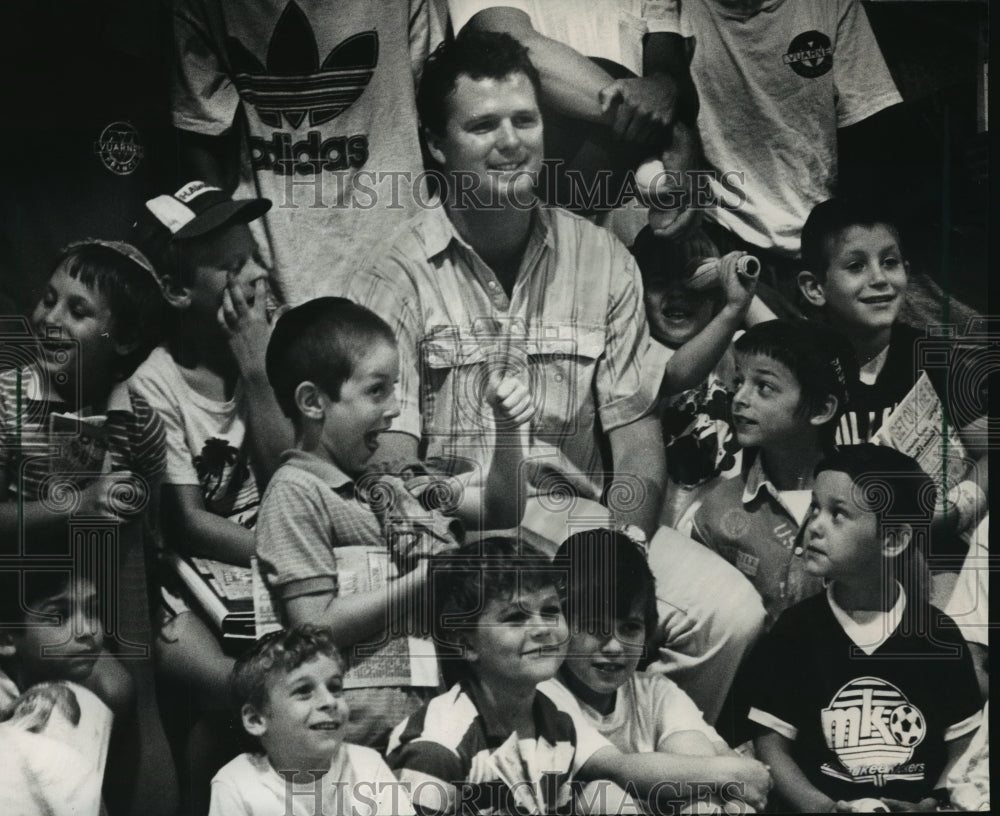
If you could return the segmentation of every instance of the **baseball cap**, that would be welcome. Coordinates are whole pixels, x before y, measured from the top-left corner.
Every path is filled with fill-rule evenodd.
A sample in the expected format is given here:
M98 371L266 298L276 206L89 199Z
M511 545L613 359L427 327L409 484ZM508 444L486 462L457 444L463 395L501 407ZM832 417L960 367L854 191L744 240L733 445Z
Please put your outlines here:
M247 223L260 217L270 209L272 201L262 198L233 200L230 195L220 188L210 185L203 181L196 180L187 183L174 193L161 195L146 202L146 209L156 223L170 234L168 240L194 238L208 233L228 223Z

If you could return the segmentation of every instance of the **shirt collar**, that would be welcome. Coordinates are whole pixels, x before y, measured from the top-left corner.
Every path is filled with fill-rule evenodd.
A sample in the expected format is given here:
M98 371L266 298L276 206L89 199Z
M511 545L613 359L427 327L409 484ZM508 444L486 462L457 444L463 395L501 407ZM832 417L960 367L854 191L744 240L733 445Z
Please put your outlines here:
M429 214L424 226L425 249L429 260L447 250L453 240L470 252L476 252L460 234L448 216L446 208L439 198L433 198L428 209ZM537 201L533 207L533 217L531 223L531 239L539 239L547 248L554 249L555 245L551 227L552 214Z
M282 453L281 464L292 464L316 477L335 491L354 483L352 479L333 463L314 454L297 449L291 449Z
M742 498L743 503L747 504L757 498L760 489L767 489L773 497L780 500L780 493L770 481L763 469L761 457L758 453L754 458L746 476L746 482Z
M833 590L836 582L831 582L826 589L827 600L834 616L853 643L867 655L871 655L887 641L900 624L906 605L906 595L902 585L896 582L899 592L897 600L892 609L877 614L864 623L859 623L842 608L836 602Z

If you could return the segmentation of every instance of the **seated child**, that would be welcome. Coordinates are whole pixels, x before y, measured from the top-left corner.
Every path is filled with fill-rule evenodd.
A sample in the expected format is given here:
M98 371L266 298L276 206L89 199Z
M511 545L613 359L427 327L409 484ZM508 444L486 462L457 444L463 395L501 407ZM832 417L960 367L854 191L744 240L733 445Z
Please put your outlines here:
M97 799L104 780L109 804L121 804L122 788L129 788L136 783L135 749L131 741L149 732L136 732L135 689L133 679L106 649L97 588L91 578L68 567L64 569L9 568L0 574L0 709L18 717L19 728L36 733L46 730L48 718L20 719L32 697L24 697L35 689L52 685L53 692L37 698L41 704L54 701L62 712L71 703L76 706L75 718L79 721L79 705L74 694L59 692L59 684L68 680L90 690L109 708L89 738L92 742L73 743L84 750L86 760L99 758L102 768L109 746L103 738L111 732L110 759L115 769L93 787L82 778L95 776L93 767L79 775L74 772L81 759L76 757L74 766L64 764L66 755L56 759L50 746L42 751L31 750L33 768L48 778L68 783L72 776ZM172 768L160 765L160 776L172 781ZM15 777L6 778L0 788L16 788ZM55 741L65 742L53 727L49 734ZM0 761L0 766L13 773L12 765ZM10 790L9 794L21 796L31 792ZM15 813L17 808L0 812Z
M115 520L140 517L145 506L112 505L109 490L112 483L135 478L145 482L143 496L158 483L163 469L164 435L162 420L141 396L123 383L157 342L161 303L159 287L149 261L129 244L91 239L68 245L60 255L43 294L31 317L31 329L39 344L25 356L25 363L0 372L0 535L6 554L49 554L68 551L68 520L76 514ZM61 444L53 414L61 412L89 420L73 445ZM77 501L63 501L58 491L73 484Z
M585 806L577 782L609 780L637 799L677 799L678 785L667 784L672 769L662 754L623 754L589 724L571 695L551 682L565 657L568 635L558 590L565 572L532 547L492 537L432 560L431 584L436 642L452 654L445 662L446 675L455 685L398 725L391 735L387 760L401 781L409 784L415 807L422 813L449 813L469 809L482 813L514 811L552 813ZM706 760L692 757L686 771L694 775Z
M706 497L694 516L692 537L716 551L745 574L760 594L770 623L787 607L821 590L821 581L805 572L803 559L794 552L796 534L807 513L814 466L832 446L836 419L844 409L847 383L853 370L850 347L830 330L804 322L776 320L755 325L734 343L736 357L732 417L737 440L744 449L743 473L716 486Z
M343 742L343 730L349 714L343 688L344 666L328 630L308 625L266 634L235 662L232 678L232 690L245 730L259 745L262 752L242 754L228 763L212 779L210 816L361 816L391 816L414 813L407 796L379 754L372 749Z
M649 636L658 624L655 582L643 552L625 535L605 528L574 534L559 548L555 563L566 570L569 578L562 605L570 628L569 648L556 682L572 692L586 719L617 748L626 753L658 752L664 755L665 777L675 783L691 782L715 787L716 794L729 783L729 794L740 783L752 789L746 799L762 803L770 784L767 770L759 762L736 755L706 721L690 698L671 680L659 674L636 671ZM681 756L702 757L696 764L680 762L677 768L667 762ZM693 773L686 779L683 772L689 764Z
M287 625L312 623L329 627L338 646L346 655L352 687L345 694L353 713L344 733L351 741L383 747L389 729L433 693L439 681L432 647L426 655L412 653L418 646L399 635L426 632L426 625L412 616L420 608L429 554L454 548L462 535L460 522L422 506L397 477L363 472L399 409L394 390L400 369L395 339L389 326L371 311L346 299L328 297L313 300L288 311L278 320L267 349L267 372L280 406L296 427L296 444L285 455L265 495L256 530L261 569L280 619ZM490 396L498 419L515 424L526 418L527 391L514 379L504 379ZM492 491L514 500L520 448L502 445L494 459L492 478L505 478L504 489ZM410 652L412 672L408 682L386 683L378 662L405 649ZM515 525L523 508L523 492L517 508L512 509L504 526ZM368 656L357 646L367 642Z
M912 459L890 448L868 444L841 448L817 465L808 519L802 535L805 567L809 574L827 582L827 590L784 611L751 660L751 720L760 726L755 743L759 757L772 768L776 790L788 807L796 811L871 810L871 798L881 799L892 810L936 810L936 796L952 762L968 747L980 723L982 706L967 646L948 618L927 601L915 552L927 545L934 484Z
M986 512L987 474L983 429L985 417L965 400L949 399L948 384L963 381L961 353L944 365L924 369L918 358L919 339L928 337L926 331L909 327L899 320L909 284L909 265L902 254L898 230L893 220L875 206L843 199L831 199L813 207L802 233L802 262L805 268L797 277L801 293L829 324L843 333L854 345L861 373L849 383L849 407L840 420L836 440L838 444L868 443L914 386L922 371L926 371L973 463L963 475L963 482L947 484L947 509L939 509L937 542L942 542L944 532L970 531Z
M647 227L638 234L632 249L642 275L645 305L652 338L672 351L664 370L659 408L665 445L668 480L661 523L676 528L686 509L719 480L739 473L740 451L730 426L728 385L732 378L731 340L740 328L775 317L754 295L758 281L742 277L735 271L743 252L733 252L720 259L718 280L707 289L690 286L692 274L700 263L719 256L713 245L700 232L682 243L659 239Z
M162 527L164 550L248 567L253 553L253 526L262 490L292 432L277 408L264 373L264 354L269 333L266 309L267 272L256 263L256 245L247 224L267 211L271 203L262 199L234 201L220 189L193 180L172 195L162 195L148 201L134 233L155 263L168 313L165 344L155 348L130 383L160 414L166 429L166 469L162 491ZM174 710L195 709L171 721L175 743L187 739L190 724L228 712L228 680L233 662L200 607L169 569L160 570L163 590L156 647L161 675L169 679L167 693L175 691ZM233 754L236 746L213 745L228 729L213 727L194 730L193 754L181 762L181 770L195 775L182 788L206 799L194 808L206 805L211 772ZM210 759L197 755L204 750L222 754Z
M112 522L117 545L116 592L100 609L116 642L113 651L149 647L151 641L144 535L164 467L164 426L158 414L140 394L124 383L158 340L162 305L161 289L149 260L130 244L88 238L64 248L29 322L38 345L25 348L24 363L0 372L0 547L7 555L50 556L70 553L72 530L86 529L85 517L102 526ZM154 696L151 661L131 660L124 664L108 657L92 667L91 682L104 687L104 701L117 713L119 728L127 723L141 731L141 749L132 748L127 759L138 763L139 782L123 764L116 778L153 812L166 813L172 809L174 776Z

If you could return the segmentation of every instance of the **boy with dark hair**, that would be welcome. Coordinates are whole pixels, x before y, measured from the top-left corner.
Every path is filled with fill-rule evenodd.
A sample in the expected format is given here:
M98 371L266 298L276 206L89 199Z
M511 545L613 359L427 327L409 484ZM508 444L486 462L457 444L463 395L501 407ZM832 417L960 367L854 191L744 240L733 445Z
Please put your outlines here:
M349 713L343 690L344 666L328 629L303 624L292 629L275 631L259 639L234 665L231 688L245 730L259 745L263 753L245 753L229 762L213 778L210 816L295 816L319 813L341 816L364 813L388 816L413 813L408 800L380 755L371 749L341 741Z
M737 440L744 450L743 473L714 487L695 514L692 536L720 554L746 575L761 595L770 623L788 606L821 590L820 582L805 572L803 562L794 552L795 536L806 516L814 466L832 446L835 423L846 402L846 388L854 370L850 347L831 330L801 322L765 321L749 329L734 345L736 357L732 414Z
M817 465L808 520L803 532L804 562L808 573L827 582L827 591L784 611L751 660L751 721L761 726L755 741L759 757L771 766L777 790L789 808L806 813L872 809L874 797L891 811L937 809L936 796L951 764L966 749L981 721L981 703L967 646L944 613L929 604L912 578L919 570L933 512L934 484L912 459L886 446L844 446Z
M94 669L99 660L114 660L104 648L103 626L99 618L97 592L91 579L73 575L69 570L9 570L0 575L0 710L6 708L18 695L36 683L59 680L69 680L90 687L109 707L120 708L122 701L115 697L132 694L129 687L109 688L105 683L123 670L119 666L113 675L105 673L94 678Z
M279 318L268 347L266 368L278 401L296 426L295 448L286 452L264 498L256 532L262 571L281 619L288 625L311 623L327 626L349 661L347 698L353 713L344 733L361 744L383 745L387 731L404 715L422 703L438 682L436 663L427 643L403 638L402 633L422 634L424 613L421 606L429 556L454 548L463 535L459 522L421 504L398 476L363 473L399 410L395 395L400 362L390 327L372 312L348 300L333 297L315 299L291 310ZM521 450L514 444L500 447L487 480L495 500L483 508L472 490L445 504L473 526L489 523L507 528L517 524L524 503L514 486ZM529 402L525 386L509 378L491 381L486 400L500 423L515 426L524 420ZM390 655L410 666L406 677L381 678Z
M575 534L560 546L555 563L567 571L568 580L562 603L570 631L568 654L558 674L558 684L571 692L587 720L616 747L626 753L658 752L662 757L664 778L676 783L701 783L714 786L716 795L725 785L744 785L742 800L763 804L770 782L766 768L758 762L738 756L707 723L689 696L671 680L659 674L636 671L650 636L655 632L659 620L655 580L642 550L624 534L601 528ZM701 757L695 764L681 757Z
M892 218L878 207L845 199L831 199L815 206L803 229L803 271L798 274L798 286L807 301L820 311L825 321L849 338L855 349L860 367L859 376L849 382L850 407L842 417L836 438L839 444L870 442L896 408L912 390L923 372L917 357L918 342L928 335L899 321L908 286L909 265L901 250L898 230ZM940 532L969 531L985 513L988 481L984 446L976 438L983 438L984 419L962 401L949 401L949 383L961 382L968 359L978 359L974 352L967 360L958 352L949 365L924 369L969 455L976 461L959 484L938 485L947 489L948 513L938 523ZM931 427L927 433L940 433L940 429ZM961 352L956 339L955 350Z

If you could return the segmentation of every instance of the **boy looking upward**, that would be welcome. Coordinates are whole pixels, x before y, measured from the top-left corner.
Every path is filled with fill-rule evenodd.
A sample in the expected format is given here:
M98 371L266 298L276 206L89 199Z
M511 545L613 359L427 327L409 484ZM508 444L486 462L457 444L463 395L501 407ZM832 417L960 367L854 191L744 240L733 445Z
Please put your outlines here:
M878 797L893 810L936 810L935 795L953 761L966 749L981 721L981 703L968 648L949 618L928 603L918 575L932 515L934 484L912 459L891 448L867 444L843 447L817 465L808 518L802 537L805 567L809 574L827 582L826 592L799 603L783 613L752 659L750 720L762 727L755 741L758 756L772 768L777 791L791 809L810 812L850 811L855 800Z
M832 446L835 421L844 407L847 384L852 368L850 347L832 331L808 323L777 320L752 326L734 345L736 357L732 410L733 428L744 452L743 473L714 487L695 514L692 536L722 555L745 574L761 595L771 623L785 607L821 590L820 581L805 572L801 557L794 554L795 536L806 515L814 466Z

